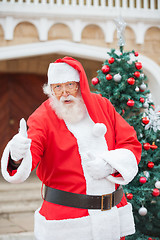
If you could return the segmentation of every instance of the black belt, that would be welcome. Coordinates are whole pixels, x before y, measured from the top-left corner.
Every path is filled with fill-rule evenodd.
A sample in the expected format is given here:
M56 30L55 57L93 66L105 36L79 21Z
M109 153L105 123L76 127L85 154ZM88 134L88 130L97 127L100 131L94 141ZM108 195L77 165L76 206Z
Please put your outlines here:
M45 186L45 191L44 200L45 200L52 203L70 207L86 209L101 209L102 211L111 209L113 207L120 203L123 195L123 188L121 187L120 186L117 190L110 194L101 195L101 196L96 195L92 195L78 194L64 191Z

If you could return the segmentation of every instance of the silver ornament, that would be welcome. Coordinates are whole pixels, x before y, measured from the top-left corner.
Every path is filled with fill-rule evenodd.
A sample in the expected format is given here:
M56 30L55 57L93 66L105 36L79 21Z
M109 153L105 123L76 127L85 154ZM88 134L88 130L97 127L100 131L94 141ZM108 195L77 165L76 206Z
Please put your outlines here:
M135 91L138 92L140 91L138 90L140 90L138 86L136 86Z
M143 105L144 108L148 108L149 106L149 105L146 101Z
M146 84L142 83L140 86L140 88L141 90L145 90L146 88Z
M148 171L145 171L143 172L147 179L151 176L150 175Z
M116 73L113 77L114 81L116 82L120 82L122 77L121 76L119 73L117 75Z
M138 210L139 215L144 216L147 214L147 209L146 208L142 206L139 210L139 212Z
M160 189L160 181L158 181L155 183L155 187L159 189Z

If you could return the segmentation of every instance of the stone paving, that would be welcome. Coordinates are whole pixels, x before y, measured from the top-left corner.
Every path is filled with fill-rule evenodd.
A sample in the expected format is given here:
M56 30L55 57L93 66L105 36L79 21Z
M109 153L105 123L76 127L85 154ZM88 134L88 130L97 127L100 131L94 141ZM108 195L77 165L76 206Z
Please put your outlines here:
M30 240L34 239L33 235L34 221L34 211L40 206L42 202L41 197L41 184L34 171L24 183L18 184L11 184L7 182L3 179L0 174L0 240Z

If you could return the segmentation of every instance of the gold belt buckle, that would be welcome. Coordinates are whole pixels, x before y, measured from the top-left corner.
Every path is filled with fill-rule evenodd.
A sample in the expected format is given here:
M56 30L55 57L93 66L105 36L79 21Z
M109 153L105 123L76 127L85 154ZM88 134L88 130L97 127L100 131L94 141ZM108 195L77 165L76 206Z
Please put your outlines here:
M110 210L112 207L112 193L110 194L105 194L101 196L101 211L103 211ZM107 207L109 208L105 209L104 208L104 197L106 196L110 196L110 197L109 201L110 199L108 206Z

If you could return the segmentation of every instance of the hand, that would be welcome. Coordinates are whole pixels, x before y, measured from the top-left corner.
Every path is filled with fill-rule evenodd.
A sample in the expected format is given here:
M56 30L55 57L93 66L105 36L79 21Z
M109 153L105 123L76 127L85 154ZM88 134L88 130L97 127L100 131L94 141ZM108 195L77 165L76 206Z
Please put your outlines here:
M20 122L20 126L19 133L14 136L10 142L10 152L12 160L17 161L18 161L23 158L24 158L27 152L30 148L31 144L31 138L30 140L27 136L27 130L26 121L23 119L21 119Z
M106 162L103 158L94 156L92 153L89 153L87 154L89 159L88 160L86 163L87 172L88 172L90 176L91 176L95 179L101 179L106 177L110 175L111 174L113 169L112 169L111 165Z

